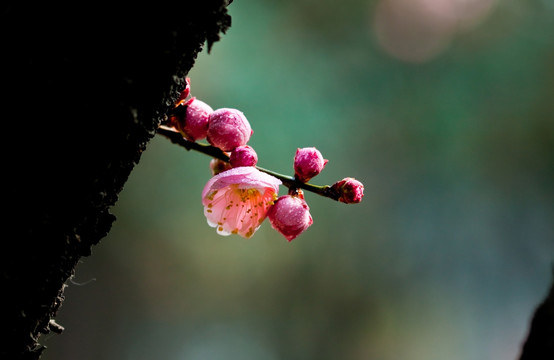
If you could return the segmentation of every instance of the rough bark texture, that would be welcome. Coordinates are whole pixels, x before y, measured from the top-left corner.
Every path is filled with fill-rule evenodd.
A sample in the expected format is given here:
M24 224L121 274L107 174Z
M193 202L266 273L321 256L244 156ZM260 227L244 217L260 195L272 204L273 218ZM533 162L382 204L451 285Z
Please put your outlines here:
M48 3L11 2L2 6L0 24L2 71L0 82L2 87L1 104L4 145L3 175L7 182L4 199L8 199L1 253L2 311L0 359L38 359L44 348L38 342L40 334L64 330L52 320L64 299L64 283L73 273L80 258L89 255L92 247L108 233L114 218L109 211L159 123L184 86L184 79L205 42L210 47L231 24L225 0L206 0L194 2L173 2L135 3L130 7L104 7L95 3L75 5L70 7Z

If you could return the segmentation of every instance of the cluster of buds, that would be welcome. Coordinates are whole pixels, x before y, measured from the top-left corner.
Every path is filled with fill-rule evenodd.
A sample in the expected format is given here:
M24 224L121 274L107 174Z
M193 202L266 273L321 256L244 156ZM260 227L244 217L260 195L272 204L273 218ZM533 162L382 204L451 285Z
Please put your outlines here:
M202 202L207 222L221 235L237 234L248 239L257 231L267 216L273 229L280 233L290 242L314 223L301 188L311 179L321 172L328 162L315 147L298 148L294 158L294 179L268 174L267 170L262 171L256 166L258 157L254 149L247 144L253 132L249 122L241 111L230 108L224 108L213 110L210 106L194 97L190 97L190 81L186 78L186 86L168 119L167 125L175 129L187 140L191 142L206 139L211 146L219 149L227 156L228 160L212 159L210 166L213 176L204 187L202 194ZM328 196L345 203L359 203L363 196L363 184L352 178L346 178L330 186L320 187L325 189ZM279 187L286 180L289 189L288 194L278 197Z

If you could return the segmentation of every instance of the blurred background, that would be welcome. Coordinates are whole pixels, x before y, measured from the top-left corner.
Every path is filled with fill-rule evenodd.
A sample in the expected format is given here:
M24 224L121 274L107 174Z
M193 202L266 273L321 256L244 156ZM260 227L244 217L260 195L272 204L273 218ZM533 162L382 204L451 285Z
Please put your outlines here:
M554 249L554 0L347 0L339 2L328 0L244 0L231 3L232 27L208 55L204 50L190 74L192 94L215 108L234 107L244 112L255 131L249 144L257 150L260 166L292 176L292 161L297 147L316 146L329 161L324 171L311 182L328 185L349 175L366 184L363 203L349 206L306 192L315 224L290 244L266 222L251 239L221 236L205 222L200 194L210 176L208 156L189 152L158 136L151 142L128 181L113 212L118 217L109 235L82 262L70 282L57 321L66 328L64 335L48 335L41 340L48 348L43 359L192 359L251 359L260 360L303 359L457 360L517 358L534 309L545 296L551 281Z

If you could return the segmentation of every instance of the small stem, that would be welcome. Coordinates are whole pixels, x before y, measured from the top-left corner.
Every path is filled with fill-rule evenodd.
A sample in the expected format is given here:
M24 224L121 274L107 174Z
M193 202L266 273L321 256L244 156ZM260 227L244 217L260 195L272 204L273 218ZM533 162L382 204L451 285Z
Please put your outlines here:
M226 162L229 162L229 156L220 149L209 145L190 141L186 139L177 131L173 128L162 125L158 128L157 133L169 139L173 143L183 147L187 150L194 150ZM289 188L294 187L303 189L334 200L338 201L339 196L330 186L326 185L321 186L308 183L304 183L297 180L294 177L285 175L257 166L256 167L258 170L273 176L282 181L283 185Z
M182 136L179 132L172 128L162 125L158 128L157 133L164 136L169 139L173 143L179 145L183 147L187 150L194 150L224 161L229 163L229 157L222 151L218 148L205 144L189 141Z
M338 196L332 191L330 186L326 185L321 186L308 183L304 183L297 180L293 177L285 175L257 166L256 167L257 169L275 177L282 181L283 185L289 188L301 188L308 191L315 193L322 196L331 198L338 201Z

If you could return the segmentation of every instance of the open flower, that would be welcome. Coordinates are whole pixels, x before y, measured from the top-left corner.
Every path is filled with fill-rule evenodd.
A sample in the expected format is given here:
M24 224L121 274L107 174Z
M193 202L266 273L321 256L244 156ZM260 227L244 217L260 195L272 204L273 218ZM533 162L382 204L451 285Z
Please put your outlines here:
M238 167L223 172L211 178L205 186L202 195L202 202L204 206L204 213L210 226L215 227L218 234L223 235L237 234L245 238L250 238L260 226L265 218L269 209L277 198L278 189L281 181L252 167Z

